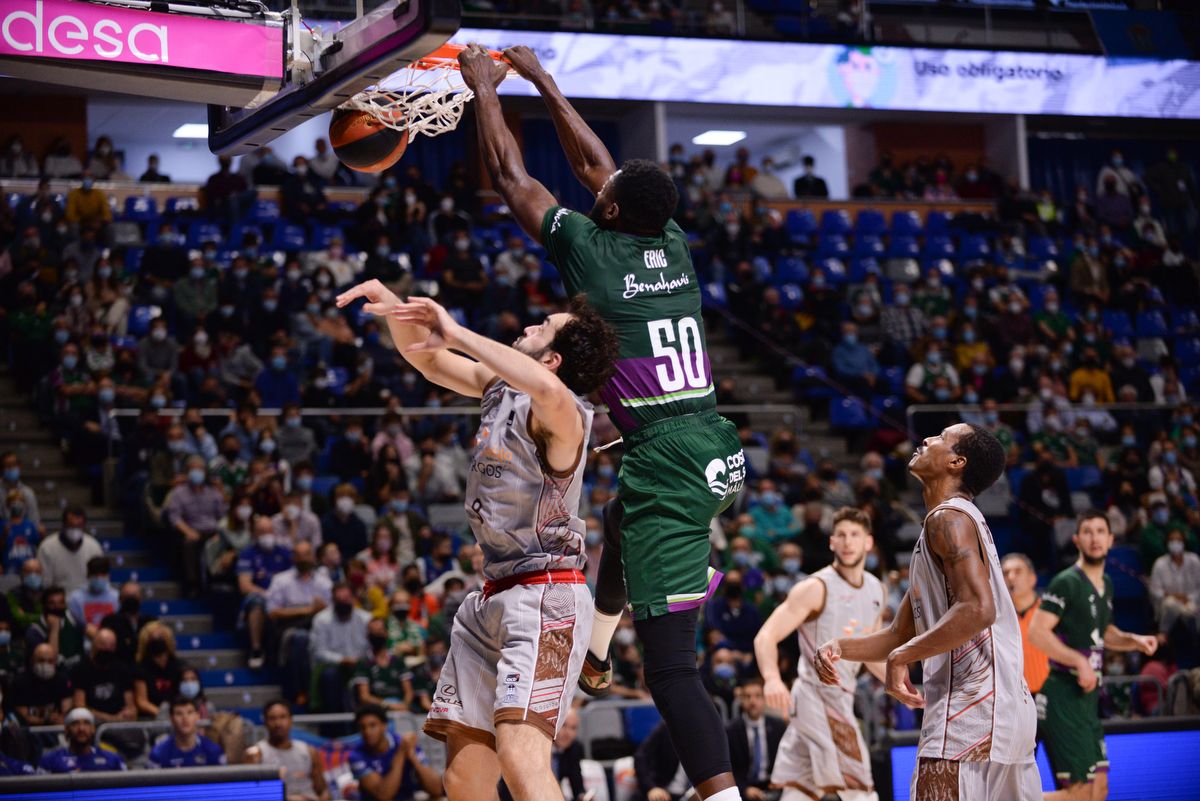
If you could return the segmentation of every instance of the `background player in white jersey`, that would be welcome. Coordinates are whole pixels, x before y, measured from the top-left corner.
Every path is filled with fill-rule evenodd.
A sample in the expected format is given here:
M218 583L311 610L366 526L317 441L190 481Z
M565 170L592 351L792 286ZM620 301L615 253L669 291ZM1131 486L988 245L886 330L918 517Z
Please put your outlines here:
M562 796L551 768L551 744L573 694L588 643L593 607L583 574L585 525L578 513L582 484L583 454L592 419L592 406L580 397L598 389L614 371L617 344L614 330L581 300L572 301L570 312L550 315L542 325L529 327L510 348L460 327L441 306L425 297L402 302L378 281L368 281L338 296L340 308L363 296L365 312L386 316L395 345L428 380L468 396L481 398L481 423L473 444L465 503L472 531L484 553L485 589L464 599L454 619L450 648L425 726L427 734L447 742L448 756L443 784L451 801L497 800L500 775L517 801L541 801Z
M1035 760L1036 709L1023 677L1023 661L1019 623L1005 584L991 532L972 500L997 480L1005 468L1005 449L991 433L977 425L956 424L921 442L908 467L921 484L928 513L910 565L910 586L889 628L868 636L832 640L820 648L814 665L825 684L840 682L838 660L886 661L886 689L889 694L912 708L925 707L912 795L913 801L1035 801L1042 796ZM922 660L924 695L912 686L908 666Z
M870 517L860 509L845 507L835 512L830 544L835 562L794 586L783 603L773 611L754 639L757 661L764 680L767 705L791 720L777 753L771 780L773 786L785 788L780 801L800 801L837 793L843 801L868 801L876 798L870 764L870 756L854 713L854 689L860 663L845 659L838 662L839 683L831 687L821 683L813 665L818 646L832 638L872 633L879 630L887 595L879 579L864 570L865 557L874 547ZM801 658L790 696L778 669L778 644L793 632L798 633ZM882 662L865 665L881 681L885 679Z

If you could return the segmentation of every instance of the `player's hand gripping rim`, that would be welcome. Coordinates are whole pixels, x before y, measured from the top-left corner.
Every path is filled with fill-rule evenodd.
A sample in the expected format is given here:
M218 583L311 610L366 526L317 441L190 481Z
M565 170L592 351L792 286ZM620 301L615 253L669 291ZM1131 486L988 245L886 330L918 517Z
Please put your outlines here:
M492 88L497 86L504 80L508 73L508 68L506 64L497 62L483 46L477 43L472 43L459 53L458 58L461 73L464 84L474 92L478 93L481 87L486 86Z

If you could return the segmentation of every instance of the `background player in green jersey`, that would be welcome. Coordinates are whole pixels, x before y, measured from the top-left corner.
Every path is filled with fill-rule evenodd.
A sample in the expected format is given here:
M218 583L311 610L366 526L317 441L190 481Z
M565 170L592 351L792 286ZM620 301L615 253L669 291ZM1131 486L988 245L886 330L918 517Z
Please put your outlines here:
M1103 567L1114 539L1103 511L1088 511L1079 518L1073 540L1080 554L1076 563L1053 577L1030 624L1029 642L1049 655L1051 670L1038 695L1039 726L1060 790L1045 795L1046 801L1103 801L1107 796L1108 763L1098 708L1098 676L1103 666L1105 648L1121 651L1137 650L1151 656L1158 646L1155 636L1125 633L1112 624L1113 586Z
M732 801L740 798L731 772L727 741L718 715L701 682L694 658L698 609L720 578L710 567L710 520L732 502L745 480L744 458L736 428L715 412L715 394L701 316L701 295L684 234L671 219L679 197L671 177L653 161L631 160L617 169L608 150L561 94L528 47L505 51L511 65L543 95L574 173L597 198L589 215L559 207L546 188L528 175L516 143L503 118L495 88L507 70L474 45L459 55L464 82L474 91L480 150L495 186L524 230L544 245L570 294L582 293L616 331L619 342L617 369L600 394L626 442L617 503L605 512L606 543L596 587L596 618L581 686L598 695L610 684L609 641L628 600L644 650L645 681L664 719L690 781L706 801Z

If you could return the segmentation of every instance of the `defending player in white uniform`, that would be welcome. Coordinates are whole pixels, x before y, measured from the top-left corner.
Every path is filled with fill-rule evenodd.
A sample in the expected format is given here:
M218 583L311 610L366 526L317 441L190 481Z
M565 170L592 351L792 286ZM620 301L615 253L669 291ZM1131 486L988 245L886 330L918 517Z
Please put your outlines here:
M501 774L516 801L542 801L563 795L551 769L551 744L572 698L589 640L594 606L583 575L585 523L578 516L585 448L593 414L591 405L580 397L600 387L614 371L617 342L613 329L581 301L572 302L570 312L551 315L541 326L530 326L511 348L460 327L441 306L424 297L402 302L378 281L368 281L338 296L340 308L363 296L365 312L386 316L395 345L428 380L468 396L481 398L481 424L474 441L465 502L468 520L484 555L485 588L465 598L454 619L450 647L424 731L447 742L448 756L443 785L451 801L495 801Z
M880 580L863 569L866 556L874 547L870 517L860 510L846 506L835 513L830 545L836 561L795 585L785 600L764 623L754 641L759 668L764 680L767 705L791 720L776 755L771 784L784 789L780 801L800 801L837 793L843 801L876 801L869 752L854 714L855 684L861 664L844 658L836 664L840 682L832 687L822 684L812 663L819 645L835 637L869 634L879 630L887 595ZM778 643L794 631L798 634L801 656L790 696L778 670ZM868 663L864 666L882 681L884 676L882 663Z
M911 798L915 801L1037 801L1042 795L1035 759L1036 708L1023 676L1023 654L1018 620L1006 587L992 535L972 499L992 485L1005 469L1005 451L997 439L980 426L957 424L922 442L908 468L921 483L928 514L910 564L910 586L890 627L870 636L834 639L820 647L814 665L823 682L833 685L841 680L837 664L842 658L860 661L886 660L886 689L889 694L912 708L925 707ZM910 682L909 665L922 660L924 696Z

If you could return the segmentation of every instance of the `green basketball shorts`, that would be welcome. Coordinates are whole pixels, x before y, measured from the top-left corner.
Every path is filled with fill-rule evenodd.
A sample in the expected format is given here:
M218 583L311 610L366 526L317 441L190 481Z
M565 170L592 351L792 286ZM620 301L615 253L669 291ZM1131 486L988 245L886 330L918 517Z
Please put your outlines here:
M628 451L622 461L618 499L622 505L621 546L628 599L635 620L698 607L715 589L722 575L709 566L711 551L709 537L711 520L731 505L746 480L745 459L736 427L713 410L697 414L674 417L646 425L623 437Z
M1061 789L1075 783L1092 781L1097 773L1108 772L1108 761L1098 707L1098 690L1084 694L1073 676L1058 670L1052 670L1037 696L1039 734L1044 741L1057 784Z

